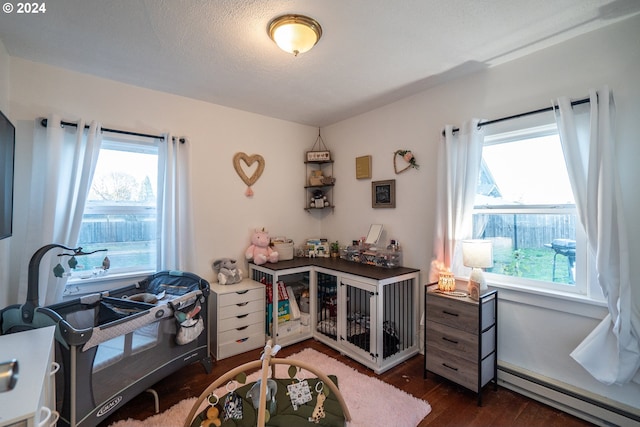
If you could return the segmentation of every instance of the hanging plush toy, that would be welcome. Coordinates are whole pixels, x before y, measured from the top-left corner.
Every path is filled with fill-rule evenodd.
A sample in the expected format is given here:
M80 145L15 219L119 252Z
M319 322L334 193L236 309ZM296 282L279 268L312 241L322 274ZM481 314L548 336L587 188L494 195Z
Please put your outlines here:
M262 230L256 229L251 239L251 245L246 249L245 256L248 261L252 261L257 265L261 265L267 263L276 263L279 258L278 252L272 249L269 234L263 227Z
M217 406L212 405L207 409L206 413L206 419L202 420L201 427L220 427L222 423L221 419L219 418L220 412Z

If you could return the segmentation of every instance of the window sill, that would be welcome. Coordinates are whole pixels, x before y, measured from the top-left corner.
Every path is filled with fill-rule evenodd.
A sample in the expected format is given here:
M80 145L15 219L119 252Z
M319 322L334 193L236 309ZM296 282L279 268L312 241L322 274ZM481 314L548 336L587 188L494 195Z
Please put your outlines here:
M528 287L523 285L514 285L506 283L493 281L488 281L488 286L499 290L499 298L503 300L569 313L601 320L607 313L607 306L606 301L593 299L584 295L572 293Z

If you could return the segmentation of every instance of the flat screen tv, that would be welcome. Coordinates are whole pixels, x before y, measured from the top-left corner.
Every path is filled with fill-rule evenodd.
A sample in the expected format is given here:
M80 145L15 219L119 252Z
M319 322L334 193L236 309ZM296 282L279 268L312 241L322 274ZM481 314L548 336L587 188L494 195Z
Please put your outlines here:
M12 236L13 198L14 164L15 138L15 128L6 116L0 110L0 240Z

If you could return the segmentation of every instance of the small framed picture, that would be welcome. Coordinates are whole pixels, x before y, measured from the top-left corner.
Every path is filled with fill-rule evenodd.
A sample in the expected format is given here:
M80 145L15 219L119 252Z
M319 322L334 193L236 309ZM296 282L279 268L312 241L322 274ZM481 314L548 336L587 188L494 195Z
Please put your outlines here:
M306 152L306 158L307 162L318 162L329 161L331 160L330 151L310 151Z
M372 181L372 208L395 208L395 180L387 180L383 181Z
M356 179L371 179L372 159L372 155L365 155L367 156L356 157Z

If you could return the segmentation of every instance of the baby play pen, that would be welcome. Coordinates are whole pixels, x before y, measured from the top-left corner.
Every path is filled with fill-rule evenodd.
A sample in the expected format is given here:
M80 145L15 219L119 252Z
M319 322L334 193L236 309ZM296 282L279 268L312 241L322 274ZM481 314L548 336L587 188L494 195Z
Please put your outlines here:
M191 273L175 271L164 271L154 274L135 284L118 289L85 296L46 307L38 307L38 281L39 261L47 250L58 248L74 251L80 250L53 244L45 246L35 253L30 264L28 297L26 304L7 307L0 312L0 332L6 334L52 325L56 326L56 359L62 367L56 375L56 408L60 414L59 426L96 426L115 410L163 378L188 364L200 361L208 373L212 369L207 328L209 282Z

